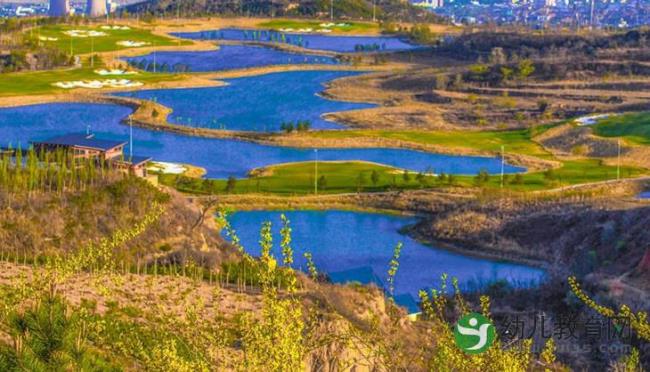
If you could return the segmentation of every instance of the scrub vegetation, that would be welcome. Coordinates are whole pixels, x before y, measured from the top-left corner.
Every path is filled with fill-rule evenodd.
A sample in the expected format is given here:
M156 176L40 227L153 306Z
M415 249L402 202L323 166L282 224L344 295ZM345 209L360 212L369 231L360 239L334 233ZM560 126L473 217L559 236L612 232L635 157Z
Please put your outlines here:
M290 221L283 219L281 230L282 257L273 257L273 225L264 223L260 231L260 258L248 256L222 213L216 222L227 231L235 251L227 261L211 262L191 258L186 246L184 260L173 262L173 249L163 248L147 257L126 255L138 241L155 237L153 233L168 215L177 213L167 197L145 206L143 215L127 227L109 229L104 237L100 229L88 226L95 239L67 250L37 250L18 255L2 246L0 257L3 275L0 279L0 368L7 371L30 370L50 370L111 371L135 369L163 371L203 371L229 369L292 371L329 366L336 368L346 365L371 366L416 370L453 368L470 371L480 366L485 370L498 371L505 365L516 365L526 369L540 364L552 368L562 368L554 359L552 345L540 356L531 350L532 341L522 341L519 348L496 345L485 355L468 358L455 346L449 328L454 319L476 307L489 317L489 299L483 296L479 305L464 301L458 292L448 298L455 306L447 315L427 310L423 318L415 323L399 321L405 314L375 288L331 286L318 277L310 278L294 270ZM432 309L448 300L434 292L433 304L425 303L425 309ZM215 241L213 246L201 248L216 251L227 249L227 242ZM109 187L123 183L127 188L140 183L135 178L126 178ZM369 310L360 311L356 307L359 301L372 305ZM389 265L396 268L399 258L397 254ZM242 269L233 272L233 265Z

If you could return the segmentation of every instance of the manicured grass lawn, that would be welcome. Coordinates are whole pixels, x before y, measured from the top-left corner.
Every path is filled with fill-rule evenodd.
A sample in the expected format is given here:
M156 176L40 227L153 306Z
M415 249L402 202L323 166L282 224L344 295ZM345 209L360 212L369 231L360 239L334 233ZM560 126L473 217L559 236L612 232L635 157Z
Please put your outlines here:
M34 37L38 38L38 36L52 38L56 38L56 41L41 41L46 45L50 44L55 46L68 53L72 52L73 55L84 54L93 52L105 52L129 49L129 47L117 45L117 42L124 41L145 42L150 44L142 47L157 46L162 46L179 45L178 41L173 39L152 34L149 30L133 28L126 30L101 29L101 25L84 26L62 25L54 25L50 26L44 26L33 31ZM107 36L88 37L84 38L74 37L64 34L64 31L77 30L104 32ZM191 43L190 41L181 41L180 46Z
M380 191L388 189L392 185L393 179L399 188L417 187L419 183L415 179L415 173L411 173L411 182L406 183L403 179L402 171L392 168L368 163L354 162L318 162L318 177L324 176L327 185L319 187L319 192L327 194L357 192L359 183L359 175L362 174L363 180L360 184L362 191ZM301 163L294 163L270 167L272 174L237 180L234 192L239 193L262 192L266 193L303 195L314 193L314 162L305 162ZM224 193L226 188L227 180L207 180L180 178L176 176L165 175L160 177L163 183L173 185L182 191L209 193ZM379 179L376 184L371 183L371 175L374 169L379 175Z
M423 175L419 176L413 172L409 173L408 180L404 178L404 171L375 164L356 162L318 162L318 177L325 176L325 186L319 186L319 193L326 194L385 191L390 190L426 188L439 188L452 186L477 186L476 176L453 176L451 180L447 177L441 180L438 176ZM527 174L516 177L510 174L506 178L506 188L516 191L532 191L606 180L616 178L616 167L603 165L599 160L566 161L563 167L552 171ZM236 180L232 193L269 193L285 195L305 195L314 193L314 162L306 162L281 165L270 167L271 174ZM175 187L181 191L197 193L226 193L227 180L207 180L167 175L162 175L160 179L161 183ZM500 177L492 174L487 181L479 186L491 189L500 188ZM621 177L631 177L640 175L643 171L637 168L621 167ZM372 182L373 170L378 176L376 183Z
M88 80L98 80L118 78L121 76L103 76L93 73L95 69L102 68L98 63L92 69L85 60L84 67L75 69L63 69L46 71L7 73L2 75L0 79L0 97L23 95L33 95L67 91L74 92L76 89L64 89L53 86L52 83L63 81ZM125 78L136 81L140 81L146 84L155 82L179 79L183 78L179 75L158 73L149 73L140 71L137 75L127 75Z
M596 124L592 126L594 133L601 136L608 137L622 137L631 142L643 145L650 145L650 112L643 112L641 113L632 113L623 115L613 116L599 120Z
M548 172L538 172L522 175L522 183L518 184L514 182L515 178L513 175L507 175L506 180L507 188L517 191L533 191L603 181L616 179L618 169L614 166L603 165L601 161L596 159L587 159L581 160L564 161L562 167ZM622 166L620 172L621 178L628 178L650 173L646 170L639 168ZM500 187L500 176L492 175L485 187ZM473 177L459 177L459 183L467 186L475 184Z
M309 28L316 30L318 29L325 28L320 26L321 23L330 23L330 20L298 20L278 19L260 23L257 27L267 28L277 30L290 28L294 30ZM345 26L338 26L328 27L334 32L350 33L359 32L369 32L378 30L378 24L367 22L334 21L333 24L345 24Z
M362 130L329 131L311 132L311 136L322 138L377 137L397 139L419 143L460 148L471 148L484 151L499 152L504 144L506 152L530 155L545 158L552 156L538 144L531 140L531 129L523 130L499 131L487 131L479 132L469 131L465 132L447 131L406 131Z

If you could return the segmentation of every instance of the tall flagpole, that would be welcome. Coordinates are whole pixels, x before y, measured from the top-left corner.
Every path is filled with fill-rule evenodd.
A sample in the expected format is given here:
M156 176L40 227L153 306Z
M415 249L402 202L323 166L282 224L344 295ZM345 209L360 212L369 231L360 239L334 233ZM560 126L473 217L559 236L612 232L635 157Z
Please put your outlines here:
M314 187L314 194L317 195L318 193L318 149L314 149L315 155L315 168Z
M129 149L129 153L130 161L132 161L133 155L133 127L132 118L130 115L129 117L130 130Z
M617 180L620 180L620 158L621 154L620 141L620 137L617 141Z
M504 161L505 163L504 154L504 145L501 145L501 188L503 188L504 184Z

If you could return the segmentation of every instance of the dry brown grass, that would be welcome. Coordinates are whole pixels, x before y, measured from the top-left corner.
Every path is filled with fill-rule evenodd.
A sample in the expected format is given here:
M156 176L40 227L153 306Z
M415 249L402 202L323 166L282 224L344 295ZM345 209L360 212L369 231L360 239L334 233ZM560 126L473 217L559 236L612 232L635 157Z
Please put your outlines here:
M548 130L542 134L533 139L541 144L555 155L561 158L581 158L588 157L604 159L607 164L616 165L618 161L618 140L614 138L606 138L593 135L592 130L589 126L579 126L569 123ZM646 168L650 168L650 149L648 146L636 145L621 139L621 164L631 165ZM580 153L575 153L578 149Z

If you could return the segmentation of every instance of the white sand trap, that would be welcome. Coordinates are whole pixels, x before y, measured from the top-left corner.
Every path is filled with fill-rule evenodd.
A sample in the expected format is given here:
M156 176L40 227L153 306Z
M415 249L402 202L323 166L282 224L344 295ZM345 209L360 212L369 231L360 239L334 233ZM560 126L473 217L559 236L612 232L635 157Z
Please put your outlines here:
M339 23L337 24L333 23L322 23L318 26L325 28L338 27L346 27L350 26L350 24L344 23Z
M114 75L112 76L127 75L131 75L139 73L136 71L128 71L120 69L113 69L109 70L103 69L99 69L101 70L94 70L95 73L99 75L105 76Z
M42 41L56 41L59 39L54 37L39 36L39 40Z
M287 32L306 33L310 33L314 31L312 28L305 28L295 29L295 30L292 28L283 28L279 30L282 32Z
M120 46L131 47L139 47L147 45L150 45L150 43L146 42L142 42L127 40L123 40L125 41L118 41L116 44Z
M62 32L65 34L72 37L81 38L96 37L107 36L107 33L99 31L87 30L69 30Z
M595 115L590 115L581 117L574 120L579 126L587 126L596 124L600 119L603 119L614 115L612 114L599 114Z
M325 33L330 33L333 31L329 29L319 29L318 32Z
M184 165L176 163L165 162L161 162L155 161L157 162L150 162L147 170L154 172L158 172L166 174L182 174L188 169Z
M104 25L106 26L101 26L101 29L108 30L130 30L130 27L126 26L112 25Z
M107 87L114 88L121 88L136 87L144 85L143 83L135 81L124 79L108 79L104 80L91 80L77 81L57 82L53 84L54 86L65 89L83 88L94 89L99 89Z

